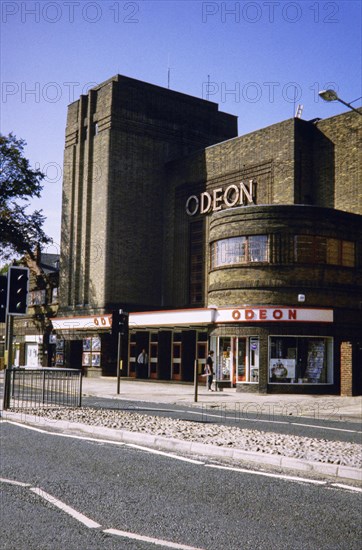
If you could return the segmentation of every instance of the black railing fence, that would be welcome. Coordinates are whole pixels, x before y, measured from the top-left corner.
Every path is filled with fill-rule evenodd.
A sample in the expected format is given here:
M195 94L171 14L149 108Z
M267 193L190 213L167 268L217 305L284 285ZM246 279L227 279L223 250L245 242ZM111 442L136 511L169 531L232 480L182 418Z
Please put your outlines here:
M3 409L27 409L37 407L54 407L58 406L77 407L81 407L82 385L82 370L58 368L46 368L14 367L5 369L4 378L4 386Z

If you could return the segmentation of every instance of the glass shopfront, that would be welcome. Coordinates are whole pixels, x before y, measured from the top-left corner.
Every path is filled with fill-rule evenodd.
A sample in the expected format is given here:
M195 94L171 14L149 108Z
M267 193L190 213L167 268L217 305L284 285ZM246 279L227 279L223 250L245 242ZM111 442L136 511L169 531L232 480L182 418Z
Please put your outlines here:
M269 383L296 384L333 384L333 338L313 337L279 336L271 336L269 340Z
M211 338L211 347L215 352L215 376L218 381L223 382L230 382L230 386L239 383L259 383L259 341L258 337L215 337Z

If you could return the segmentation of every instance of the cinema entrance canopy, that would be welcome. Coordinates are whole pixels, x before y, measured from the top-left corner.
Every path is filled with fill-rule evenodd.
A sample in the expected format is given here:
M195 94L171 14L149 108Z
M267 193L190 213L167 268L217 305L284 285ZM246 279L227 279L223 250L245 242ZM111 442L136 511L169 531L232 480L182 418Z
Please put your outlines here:
M241 391L255 392L328 393L336 392L334 357L333 309L294 307L272 307L264 306L219 308L213 305L209 308L155 311L130 313L128 342L124 342L123 356L125 367L122 375L136 377L137 356L145 348L149 356L148 371L142 375L146 378L186 381L193 381L194 361L198 360L201 375L209 349L213 349L215 353L215 377L219 387L235 387ZM92 317L53 319L53 324L59 338L70 339L83 340L83 368L103 370L109 348L106 340L110 338L111 324L111 315ZM94 361L91 356L84 362L86 354L91 353L100 359ZM95 350L93 340L97 343Z

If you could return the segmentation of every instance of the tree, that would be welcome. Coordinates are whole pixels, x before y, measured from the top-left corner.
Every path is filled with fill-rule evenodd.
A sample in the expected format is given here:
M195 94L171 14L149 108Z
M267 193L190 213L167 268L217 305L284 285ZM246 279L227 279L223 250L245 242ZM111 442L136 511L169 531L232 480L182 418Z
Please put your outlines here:
M7 260L14 255L28 254L33 259L36 246L49 243L51 239L47 237L42 228L45 218L39 209L31 213L27 212L30 200L35 197L39 198L43 187L40 185L45 175L40 171L31 169L29 161L24 157L24 149L26 142L10 133L7 137L0 134L0 259Z

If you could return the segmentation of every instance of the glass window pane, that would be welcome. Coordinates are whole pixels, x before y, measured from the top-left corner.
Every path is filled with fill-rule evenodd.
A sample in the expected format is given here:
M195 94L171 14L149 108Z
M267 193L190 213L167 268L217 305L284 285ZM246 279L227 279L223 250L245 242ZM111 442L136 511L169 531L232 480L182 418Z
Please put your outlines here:
M211 268L241 264L249 262L264 262L268 261L268 237L264 235L247 237L245 236L234 237L227 239L223 239L211 244Z
M268 251L267 244L268 240L267 236L263 235L257 236L252 236L248 238L249 246L249 261L254 262L264 262L268 260Z

